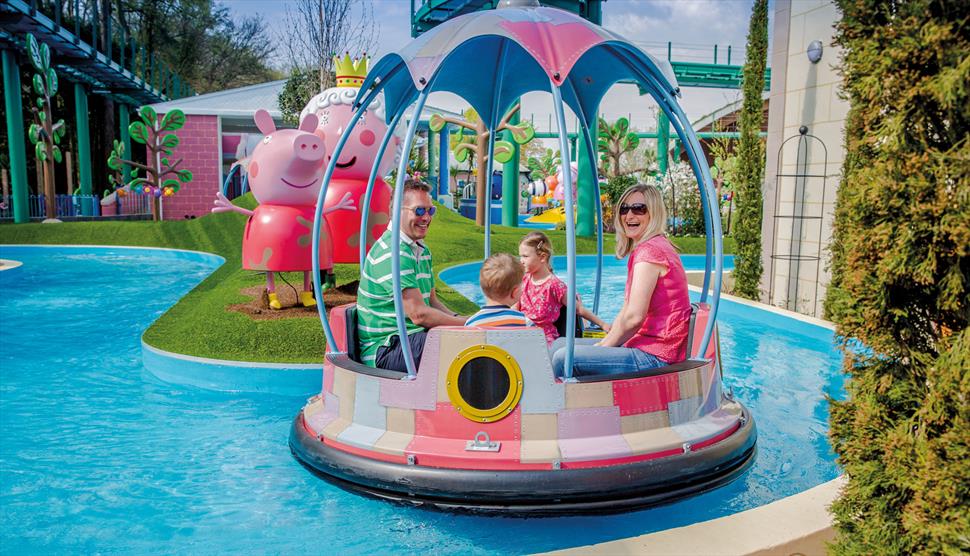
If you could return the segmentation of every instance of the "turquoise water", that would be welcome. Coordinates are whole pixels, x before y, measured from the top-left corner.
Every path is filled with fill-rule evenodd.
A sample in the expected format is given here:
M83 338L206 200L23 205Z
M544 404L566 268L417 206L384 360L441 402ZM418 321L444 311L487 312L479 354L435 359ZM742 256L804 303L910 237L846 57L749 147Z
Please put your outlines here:
M291 457L287 444L291 420L306 400L287 396L226 394L163 383L142 368L139 341L142 330L222 262L205 255L136 249L0 247L0 257L24 261L22 268L0 272L0 543L4 553L283 553L306 552L348 553L429 552L447 554L486 554L535 552L605 541L697 522L767 503L834 478L838 473L825 438L827 414L822 392L842 396L839 360L830 331L742 306L724 303L721 324L726 383L752 410L759 425L759 452L754 467L734 483L704 495L659 508L613 516L536 519L461 516L390 504L348 493L310 474Z

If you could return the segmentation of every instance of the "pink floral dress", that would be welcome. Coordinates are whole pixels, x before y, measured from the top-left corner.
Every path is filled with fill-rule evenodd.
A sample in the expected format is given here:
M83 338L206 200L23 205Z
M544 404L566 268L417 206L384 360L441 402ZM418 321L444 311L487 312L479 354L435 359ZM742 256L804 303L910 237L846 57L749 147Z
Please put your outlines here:
M527 316L532 322L543 330L548 344L552 343L559 335L554 324L563 308L563 300L567 292L567 287L565 283L553 274L540 284L533 283L531 275L525 274L522 283L522 294L519 303L519 310Z

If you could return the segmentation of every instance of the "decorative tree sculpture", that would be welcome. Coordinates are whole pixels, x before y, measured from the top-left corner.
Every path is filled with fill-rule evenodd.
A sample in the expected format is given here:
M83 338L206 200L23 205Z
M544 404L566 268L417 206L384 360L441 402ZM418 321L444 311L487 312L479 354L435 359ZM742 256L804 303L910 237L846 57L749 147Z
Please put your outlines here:
M449 123L471 131L475 143L460 141L453 149L456 160L462 162L467 161L470 155L474 154L478 170L476 178L476 224L484 226L485 211L490 209L488 186L491 176L487 175L486 167L489 136L489 131L484 123L480 119L476 122L434 114L429 120L429 126L432 131L439 132ZM515 143L520 145L529 142L536 134L530 122L511 125L508 120L520 109L520 103L516 103L503 117L496 128L495 133L505 130L510 132ZM508 162L514 154L514 145L508 141L496 140L493 149L495 162L502 163Z
M146 146L148 161L155 160L155 165L147 165L123 158L125 148L116 146L108 160L108 166L117 171L125 164L134 167L130 172L131 179L126 183L116 184L116 188L128 186L131 191L153 197L152 207L153 219L158 221L161 217L161 198L175 195L185 183L192 181L193 177L191 170L179 168L183 158L171 163L169 159L180 142L179 137L173 132L184 127L185 117L181 110L171 110L159 121L156 113L150 106L143 106L138 113L141 120L134 122L128 127L131 139ZM140 171L145 171L144 176L140 176Z
M43 170L42 176L46 215L47 219L56 219L57 215L54 181L54 164L62 162L62 154L59 145L66 132L65 121L61 119L54 123L51 111L51 99L58 91L58 79L56 73L50 66L50 49L46 44L38 42L32 34L27 34L26 44L30 60L36 71L32 81L34 92L38 95L32 110L36 123L31 124L28 131L29 139L34 146L37 159Z
M636 150L639 145L639 138L636 133L629 131L629 122L627 118L621 117L611 125L604 118L599 118L598 123L599 132L598 147L604 168L609 168L609 177L615 177L620 175L620 161L623 154Z
M530 171L529 179L533 180L544 180L548 177L553 176L558 172L561 161L561 156L560 151L546 148L540 157L529 157L527 161L527 166Z

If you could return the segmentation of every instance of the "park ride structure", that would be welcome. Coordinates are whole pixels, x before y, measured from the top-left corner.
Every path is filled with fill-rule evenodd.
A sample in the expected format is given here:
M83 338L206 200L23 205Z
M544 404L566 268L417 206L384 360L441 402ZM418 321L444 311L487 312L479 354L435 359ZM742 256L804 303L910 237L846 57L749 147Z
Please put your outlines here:
M559 126L565 199L572 198L574 180L568 159L564 103L577 115L588 149L594 148L588 137L599 101L615 81L634 79L654 97L683 141L701 192L707 235L703 289L692 316L684 360L661 368L608 376L575 376L572 363L575 336L576 258L574 206L565 202L567 298L565 336L569 341L563 377L554 375L541 330L441 327L430 330L419 367L407 342L402 342L407 372L368 367L359 362L355 305L318 311L327 341L322 390L295 415L290 438L291 451L303 465L340 486L378 497L450 510L539 515L620 511L657 504L709 490L737 478L753 461L757 437L753 416L723 388L716 318L720 293L723 254L712 181L701 148L676 100L677 84L669 65L646 54L621 37L569 13L524 2L454 18L419 37L400 52L382 57L363 83L353 119L336 146L318 197L314 226L319 228L329 180L352 127L380 92L392 130L412 103L417 103L401 150L408 153L424 103L432 91L449 91L465 98L494 130L506 108L528 91L550 91ZM399 243L406 160L399 163L391 217L392 246ZM406 334L400 279L400 251L391 248L393 293L398 334ZM594 312L598 310L602 267L602 208L598 214ZM485 217L485 256L491 252L490 218ZM314 286L319 297L321 284L315 276Z

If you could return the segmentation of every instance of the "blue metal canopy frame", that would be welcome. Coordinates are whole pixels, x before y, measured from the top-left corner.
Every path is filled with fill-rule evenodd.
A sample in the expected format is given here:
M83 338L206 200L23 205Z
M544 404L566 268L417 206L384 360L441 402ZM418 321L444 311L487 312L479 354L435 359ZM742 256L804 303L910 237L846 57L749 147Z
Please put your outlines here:
M694 131L675 98L679 91L669 67L661 69L655 59L623 40L608 40L591 47L579 58L558 86L521 45L505 36L483 34L466 40L444 55L431 76L414 76L401 54L390 54L381 59L362 84L354 114L338 142L326 171L316 207L312 236L313 266L319 267L319 239L324 201L337 160L354 127L377 95L384 93L390 134L412 102L418 100L404 142L403 153L409 152L425 102L432 91L449 91L463 97L478 111L490 131L496 128L499 110L528 92L549 90L552 94L560 135L564 194L567 201L572 198L574 184L569 162L563 103L568 105L578 117L588 148L592 149L590 128L601 98L615 82L632 78L657 101L661 109L669 118L684 146L699 186L706 227L706 257L701 303L707 302L710 294L711 316L706 324L698 352L689 355L703 354L712 338L720 296L723 261L721 225L710 171ZM400 287L400 216L407 159L403 157L399 164L391 218L392 264L395 314L398 332L402 338L406 336L406 319ZM567 255L567 349L565 379L571 380L575 334L576 268L575 223L572 202L565 204ZM598 210L597 248L598 257L594 311L598 309L602 252L602 206ZM361 235L363 256L366 243L365 224L376 173L376 166L372 170L364 199ZM330 352L336 346L324 305L321 301L317 306ZM409 342L401 341L408 378L415 378L416 368ZM486 211L485 256L490 253L490 211ZM313 273L315 298L323 300L319 273ZM496 67L491 81L477 70L482 67ZM387 145L385 139L375 160L380 160ZM489 134L489 154L494 147L494 133ZM591 155L592 169L596 173L596 157ZM416 40L428 39L429 33Z

